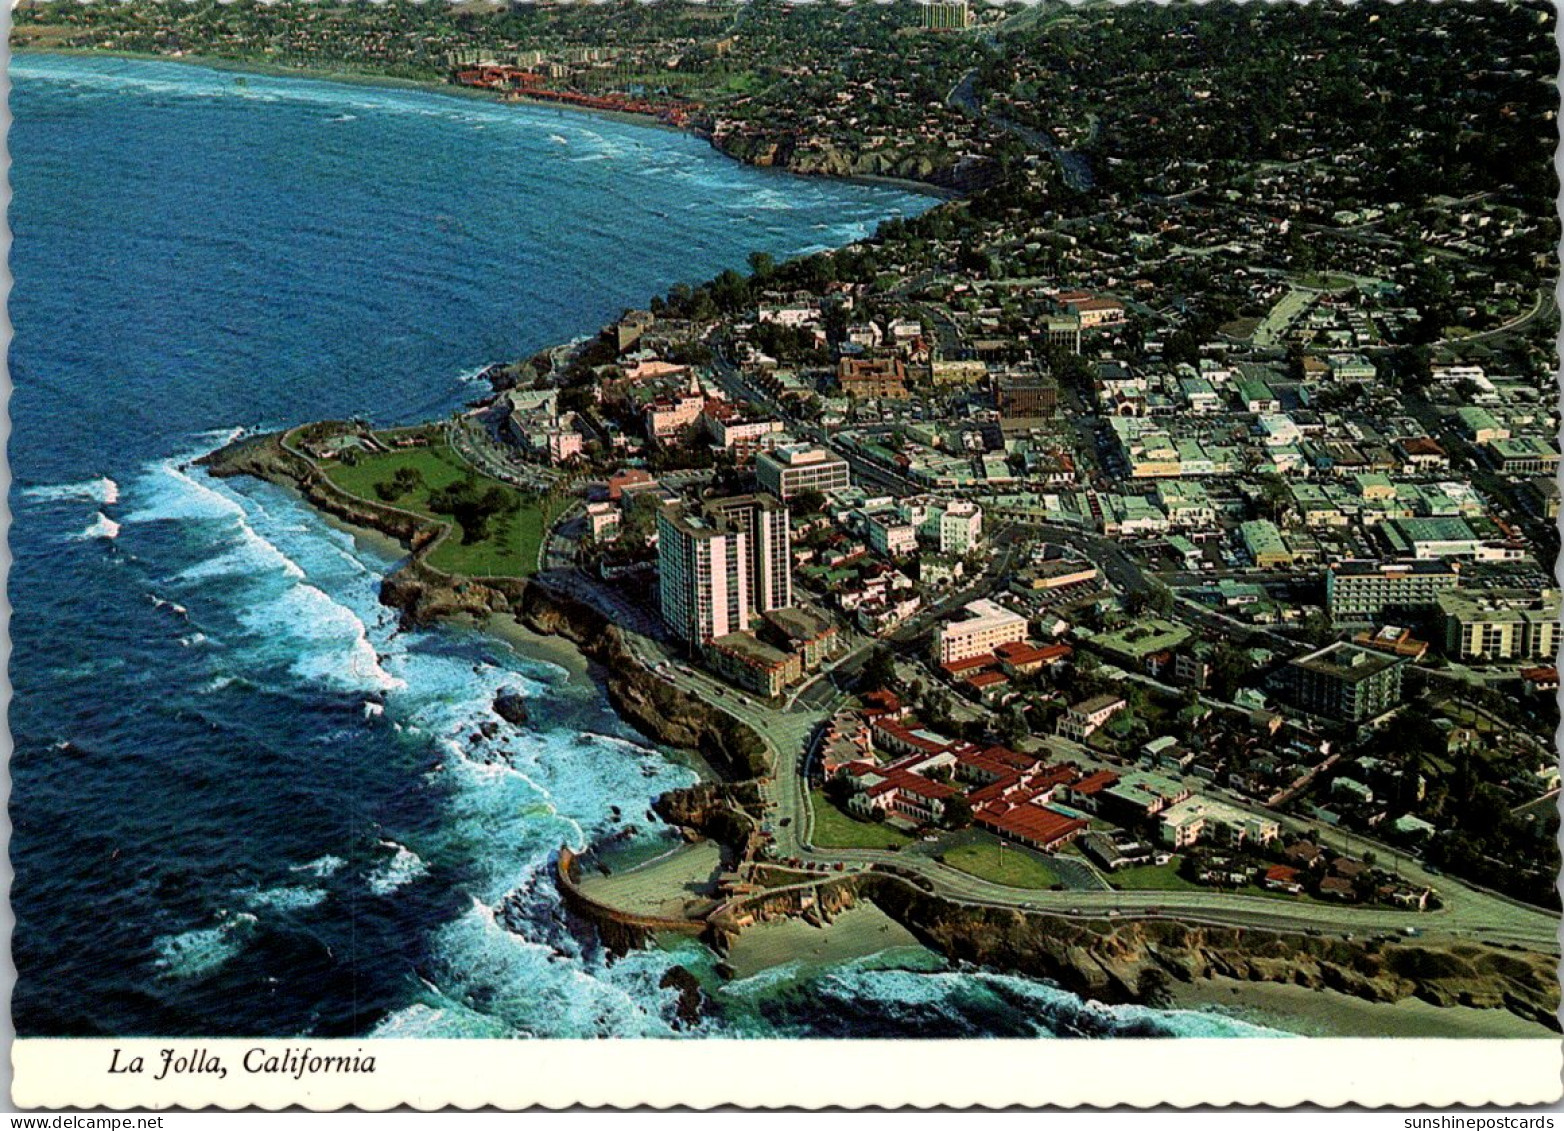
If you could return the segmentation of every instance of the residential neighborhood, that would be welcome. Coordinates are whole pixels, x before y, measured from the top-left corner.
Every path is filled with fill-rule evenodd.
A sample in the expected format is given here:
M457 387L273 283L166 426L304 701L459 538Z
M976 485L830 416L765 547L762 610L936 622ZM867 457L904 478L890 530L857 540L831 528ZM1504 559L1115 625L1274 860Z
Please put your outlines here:
M613 6L617 25L585 6L540 3L480 18L399 6L393 26L366 38L357 9L311 11L275 36L259 6L230 14L25 4L16 9L20 40L111 50L207 50L305 68L326 57L448 82L488 96L624 110L692 130L738 160L809 174L896 176L946 198L849 246L680 283L584 339L484 370L491 392L426 442L533 501L522 565L636 632L641 656L663 680L720 702L781 742L773 839L925 852L989 880L1028 860L1032 886L1052 890L1193 889L1402 907L1438 906L1437 884L1404 880L1398 858L1549 907L1556 907L1557 445L1554 267L1552 43L1542 8L1518 5L1359 8L1214 6L1198 20L1182 10L949 3L848 6L808 16L784 4ZM404 440L325 433L311 449L347 483L360 456ZM481 534L502 500L446 488L426 500ZM386 503L424 497L407 475L373 486Z

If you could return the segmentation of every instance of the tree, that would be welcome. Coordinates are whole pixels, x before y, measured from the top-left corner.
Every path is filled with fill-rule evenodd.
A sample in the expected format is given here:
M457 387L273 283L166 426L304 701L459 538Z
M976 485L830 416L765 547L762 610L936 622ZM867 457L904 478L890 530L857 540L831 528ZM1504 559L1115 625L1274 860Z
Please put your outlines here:
M518 509L519 500L513 492L497 484L483 490L475 477L468 478L432 493L429 498L429 505L432 510L452 516L462 530L462 544L473 544L484 540L488 535L490 522L497 516L511 513Z
M748 265L751 273L756 283L764 283L774 274L776 267L775 257L770 254L760 251L750 252L748 259Z
M965 796L957 795L947 799L944 803L944 811L941 823L945 828L953 831L968 828L972 824L973 815L970 803Z
M826 504L825 496L817 490L810 489L799 492L792 498L792 508L795 513L802 515L814 515L823 511Z
M996 733L1001 743L1010 746L1014 746L1026 738L1031 732L1023 708L1020 704L1014 704L999 716Z
M1210 683L1216 698L1229 702L1240 686L1243 679L1250 671L1252 666L1248 656L1241 650L1224 641L1214 651L1212 657Z
M897 679L894 655L889 648L882 645L875 647L864 667L862 675L864 685L869 690L884 690L896 685Z
M1293 505L1292 495L1285 480L1279 475L1269 473L1259 476L1260 496L1256 504L1261 516L1279 524L1285 521Z

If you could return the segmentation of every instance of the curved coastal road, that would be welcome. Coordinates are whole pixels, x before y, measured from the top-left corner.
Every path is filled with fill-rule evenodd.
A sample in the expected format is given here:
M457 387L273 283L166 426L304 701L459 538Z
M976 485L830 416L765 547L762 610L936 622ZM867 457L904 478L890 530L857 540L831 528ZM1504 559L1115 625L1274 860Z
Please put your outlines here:
M763 786L762 794L773 809L769 823L778 855L828 869L839 863L856 870L877 864L897 867L927 880L934 894L959 902L1084 917L1168 918L1217 926L1337 934L1402 934L1408 926L1425 935L1458 937L1556 954L1559 920L1543 910L1473 888L1449 876L1431 876L1412 858L1375 844L1374 849L1385 863L1393 861L1403 876L1437 887L1444 905L1439 911L1419 913L1384 908L1338 905L1276 897L1216 894L1204 892L1023 890L996 884L945 866L927 857L887 850L818 848L812 844L812 807L799 768L805 743L825 714L799 708L781 712L718 700L714 704L755 728L768 741L778 770ZM1347 835L1309 823L1288 821L1309 834L1339 846Z

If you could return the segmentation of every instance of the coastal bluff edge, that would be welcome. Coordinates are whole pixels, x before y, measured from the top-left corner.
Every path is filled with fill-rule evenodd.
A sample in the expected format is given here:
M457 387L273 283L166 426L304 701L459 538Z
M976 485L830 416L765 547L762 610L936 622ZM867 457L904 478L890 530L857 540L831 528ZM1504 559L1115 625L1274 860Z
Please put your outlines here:
M697 920L648 917L609 907L582 893L576 881L580 855L562 847L556 874L565 905L593 925L610 951L624 953L664 931L697 936L721 954L745 926L781 915L797 915L820 924L865 898L908 929L921 943L955 961L1045 978L1078 995L1109 1004L1162 1004L1170 983L1217 977L1330 989L1369 1001L1396 1002L1412 997L1435 1005L1500 1008L1558 1031L1559 986L1553 957L1485 944L1340 939L1277 931L1215 927L1162 919L1090 919L957 902L923 890L903 877L877 870L787 884L731 898ZM654 742L699 751L724 780L668 792L654 803L666 820L726 845L742 858L753 854L755 780L773 772L765 741L751 727L653 676L630 651L619 628L597 610L535 579L453 577L426 564L427 553L449 532L445 523L346 494L286 442L287 432L244 437L196 461L216 477L251 476L295 490L314 507L348 524L389 536L407 548L410 556L382 582L380 597L409 626L510 614L535 633L564 637L601 668L611 704L622 717Z

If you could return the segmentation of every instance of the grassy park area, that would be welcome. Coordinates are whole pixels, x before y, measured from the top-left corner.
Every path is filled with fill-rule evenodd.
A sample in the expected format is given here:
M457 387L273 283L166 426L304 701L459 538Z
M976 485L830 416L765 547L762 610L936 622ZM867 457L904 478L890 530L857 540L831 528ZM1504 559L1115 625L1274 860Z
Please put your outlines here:
M812 843L822 848L848 848L897 849L909 843L912 839L909 835L882 823L860 820L845 813L837 808L818 792L813 792L810 799L814 817Z
M1208 890L1181 877L1178 873L1178 860L1174 859L1163 865L1132 867L1111 874L1110 880L1114 887L1120 890L1183 891L1197 891Z
M953 868L996 884L1025 889L1047 889L1062 883L1062 879L1044 859L1027 849L994 841L964 844L945 850L942 862Z
M323 461L320 468L335 485L348 493L376 503L392 506L453 525L453 530L430 555L428 564L445 572L477 577L524 577L534 573L544 530L566 503L540 500L474 471L442 439L428 446L377 453L357 453L345 461ZM471 479L481 492L497 487L515 498L516 506L495 514L485 525L480 537L464 541L464 532L449 513L438 513L431 505L431 495ZM394 485L399 472L403 475L401 488ZM390 498L380 491L386 487Z

